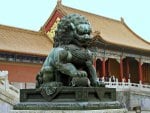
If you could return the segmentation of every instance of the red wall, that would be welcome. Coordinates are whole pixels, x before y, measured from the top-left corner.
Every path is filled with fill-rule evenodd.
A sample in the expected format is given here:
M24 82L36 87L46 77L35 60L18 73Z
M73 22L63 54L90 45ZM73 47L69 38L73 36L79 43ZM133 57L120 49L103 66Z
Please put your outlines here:
M115 60L117 59L111 59L111 57L109 61L110 65L109 63L110 67L110 71L111 75L113 75L117 78L118 78L119 81L121 81L120 78L120 66L119 68L120 64Z
M41 68L42 65L36 64L19 63L10 62L0 62L0 70L7 70L9 74L8 73L8 78L10 82L35 82L35 78L37 74Z

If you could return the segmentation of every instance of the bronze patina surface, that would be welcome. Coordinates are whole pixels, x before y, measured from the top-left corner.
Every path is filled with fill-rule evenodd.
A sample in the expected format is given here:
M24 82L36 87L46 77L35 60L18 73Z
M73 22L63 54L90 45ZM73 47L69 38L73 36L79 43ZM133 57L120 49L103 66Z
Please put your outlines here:
M93 39L91 35L91 26L87 19L84 17L80 15L76 14L71 14L62 18L59 23L57 28L55 37L54 38L54 47L51 51L46 60L40 72L37 77L37 83L36 87L39 88L42 84L55 81L56 82L60 82L65 86L80 86L78 85L82 83L81 82L79 83L72 81L74 77L78 77L82 78L83 77L87 77L87 84L85 81L83 86L98 86L102 85L97 79L96 71L93 65L93 59L94 57L91 51L90 52L91 45L90 45ZM73 84L76 83L78 84Z

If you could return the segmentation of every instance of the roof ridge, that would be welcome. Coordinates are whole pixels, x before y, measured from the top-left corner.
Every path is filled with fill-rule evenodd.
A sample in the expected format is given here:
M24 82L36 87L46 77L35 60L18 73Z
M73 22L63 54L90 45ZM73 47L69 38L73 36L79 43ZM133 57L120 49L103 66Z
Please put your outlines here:
M89 13L87 14L93 15L98 17L105 18L105 19L117 22L121 23L121 21L119 20L107 17L101 15L95 14L94 13L83 10L78 9L74 8L73 8L62 4L58 6L62 7L60 6L67 8L74 9L72 10L77 10L84 13Z
M29 29L20 28L12 26L4 25L0 24L0 29L4 29L14 31L21 32L25 32L31 34L38 35L42 35L42 33L38 31L28 30Z

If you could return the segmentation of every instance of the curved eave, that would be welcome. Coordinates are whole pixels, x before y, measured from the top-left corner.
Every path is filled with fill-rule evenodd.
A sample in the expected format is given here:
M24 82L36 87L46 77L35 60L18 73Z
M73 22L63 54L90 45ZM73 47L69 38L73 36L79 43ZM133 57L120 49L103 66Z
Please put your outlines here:
M118 46L122 48L122 49L126 49L126 48L130 49L134 51L141 51L141 53L146 52L146 53L150 53L150 50L147 50L139 48L129 46L125 45L120 45L122 44L115 43L105 40L106 39L101 36L101 35L97 36L99 37L99 41L102 41L106 46L109 45L114 46Z
M145 40L134 32L125 22L121 23L132 33L138 38L136 39L139 39L144 42L150 45L150 42L149 42Z
M27 55L36 56L43 57L47 57L48 56L48 52L47 54L36 53L22 52L15 51L11 50L1 50L0 48L0 52L8 53L15 54Z
M124 44L120 44L116 42L116 43L112 41L106 39L105 37L101 36L101 34L99 34L99 39L100 37L101 41L105 42L106 44L110 44L120 46L124 48L129 48L133 50L141 51L150 52L150 48L148 48L149 46L147 45L150 45L150 42L147 41L142 38L138 35L132 30L131 31L131 27L130 29L127 24L126 24L124 21L119 23L122 24L124 26L125 26L126 29L130 31L128 32L130 32L138 39L136 40L140 40L143 44L144 42L147 48L146 49L134 46L132 46Z

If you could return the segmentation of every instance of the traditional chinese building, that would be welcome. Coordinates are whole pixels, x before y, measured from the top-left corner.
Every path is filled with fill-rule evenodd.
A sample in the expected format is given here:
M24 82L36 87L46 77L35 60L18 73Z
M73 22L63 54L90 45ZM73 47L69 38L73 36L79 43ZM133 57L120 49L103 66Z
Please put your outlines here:
M122 17L121 20L116 20L109 18L97 15L87 12L76 9L62 5L60 0L58 2L50 17L48 19L42 28L43 31L45 31L52 41L55 34L55 30L57 29L57 25L60 19L61 18L65 15L69 14L76 13L80 14L86 17L90 22L92 26L93 30L93 34L98 41L95 45L98 49L98 52L95 52L95 56L96 56L94 65L95 65L97 72L98 76L101 77L105 77L114 76L120 80L118 81L122 81L123 77L126 81L130 78L131 82L139 83L139 81L143 83L150 83L150 43L146 41L139 36L130 29L124 21Z
M52 47L52 43L49 39L44 33L21 29L18 28L1 25L0 26L0 70L6 70L10 73L8 74L9 82L10 82L15 85L21 85L18 87L23 87L21 88L28 87L25 85L30 85L25 83L31 83L35 82L35 77L37 73L40 69L44 60Z
M146 84L150 84L150 43L146 41L139 36L130 29L124 21L122 17L121 20L116 20L109 18L97 15L87 12L76 9L62 5L60 0L58 2L52 13L46 22L42 27L40 31L38 32L17 28L1 25L0 26L0 70L9 70L9 81L12 83L28 83L35 82L35 77L37 73L40 69L53 44L53 38L55 34L55 30L57 29L57 25L61 18L67 14L76 13L80 14L84 16L89 20L91 24L94 37L98 42L93 46L97 47L97 51L94 51L95 57L94 63L99 78L113 76L113 75L121 81L124 77L127 81L130 77L131 82L140 83L139 82Z

